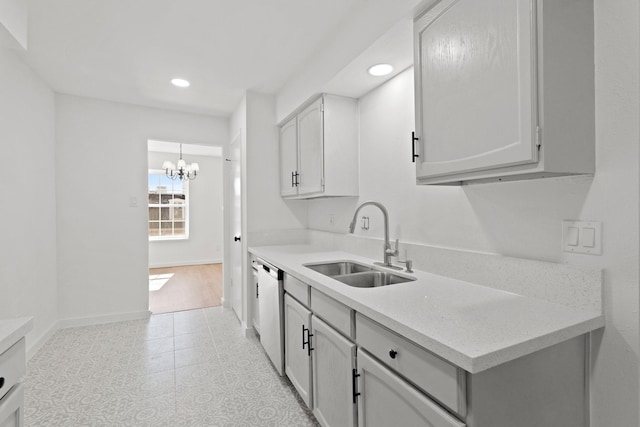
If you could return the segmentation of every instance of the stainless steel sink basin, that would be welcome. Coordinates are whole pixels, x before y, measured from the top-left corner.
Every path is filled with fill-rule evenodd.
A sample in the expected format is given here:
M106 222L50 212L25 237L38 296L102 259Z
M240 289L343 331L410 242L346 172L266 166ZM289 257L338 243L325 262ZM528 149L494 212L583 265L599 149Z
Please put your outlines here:
M314 264L306 264L305 266L324 275L331 277L341 275L364 272L373 271L373 268L364 264L351 261L339 261L337 262L333 262Z
M337 261L335 262L313 264L305 264L306 267L353 287L366 288L370 288L413 281L417 278L401 275L356 262L348 261Z

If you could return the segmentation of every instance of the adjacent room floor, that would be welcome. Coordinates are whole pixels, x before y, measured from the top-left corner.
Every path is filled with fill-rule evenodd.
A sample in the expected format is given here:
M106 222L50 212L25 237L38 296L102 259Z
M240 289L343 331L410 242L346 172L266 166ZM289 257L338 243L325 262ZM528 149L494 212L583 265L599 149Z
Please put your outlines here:
M221 305L221 300L223 293L222 264L197 265L149 269L149 309L153 314L166 313L217 306Z
M148 319L59 330L30 360L25 381L25 426L317 426L316 422L287 379L278 375L256 337L244 338L234 312L220 307L154 316Z

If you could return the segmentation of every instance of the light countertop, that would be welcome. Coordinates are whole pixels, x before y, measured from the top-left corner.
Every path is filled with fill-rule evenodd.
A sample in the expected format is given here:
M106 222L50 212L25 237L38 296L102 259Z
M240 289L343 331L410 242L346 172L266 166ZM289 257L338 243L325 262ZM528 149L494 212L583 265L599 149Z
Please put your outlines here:
M354 288L307 268L303 264L342 260L351 260L369 264L377 261L341 251L323 251L308 245L250 247L250 252L329 296L411 340L435 354L471 373L476 373L599 328L604 326L604 317L591 311L575 308L421 271L401 274L417 277L415 281L374 288Z
M0 354L4 353L9 348L23 337L33 326L33 317L21 317L23 318L5 319L0 319Z

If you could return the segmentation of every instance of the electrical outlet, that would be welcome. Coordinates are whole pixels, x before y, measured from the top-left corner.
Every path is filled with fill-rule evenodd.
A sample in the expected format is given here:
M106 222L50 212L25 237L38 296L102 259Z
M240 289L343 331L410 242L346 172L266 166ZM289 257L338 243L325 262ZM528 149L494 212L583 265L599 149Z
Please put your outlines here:
M598 221L586 221L566 220L562 222L563 231L562 240L564 252L589 254L594 255L602 255L602 223Z
M361 229L364 230L369 230L369 228L370 220L368 216L362 216L361 221Z

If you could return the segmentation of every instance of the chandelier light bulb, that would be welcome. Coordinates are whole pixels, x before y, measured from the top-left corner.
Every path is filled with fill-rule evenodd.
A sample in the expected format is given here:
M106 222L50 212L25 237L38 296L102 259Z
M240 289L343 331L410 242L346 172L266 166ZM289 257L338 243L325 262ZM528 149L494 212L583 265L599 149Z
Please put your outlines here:
M182 181L192 180L195 179L199 170L199 166L197 163L187 164L185 160L183 160L182 155L182 144L180 144L179 158L177 166L172 162L168 160L164 161L162 167L165 171L167 177L173 180L178 179Z

